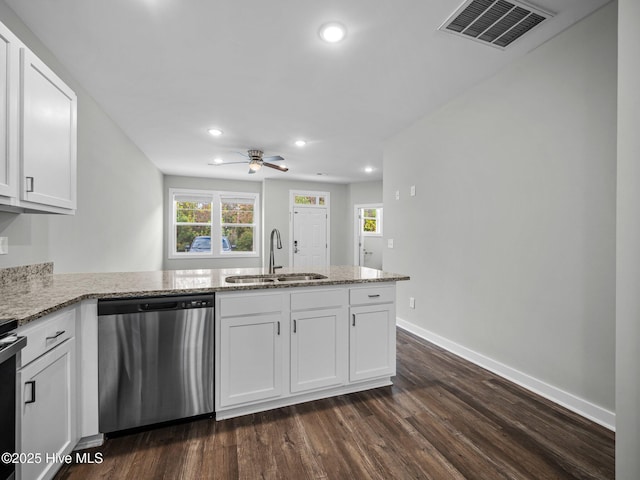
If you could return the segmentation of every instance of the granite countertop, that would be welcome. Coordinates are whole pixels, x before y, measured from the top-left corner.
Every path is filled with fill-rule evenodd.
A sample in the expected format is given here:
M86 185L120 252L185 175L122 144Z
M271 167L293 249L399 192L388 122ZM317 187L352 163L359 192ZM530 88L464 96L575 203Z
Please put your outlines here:
M409 280L408 276L390 273L368 268L352 266L331 266L319 268L286 268L277 270L277 274L292 273L318 273L328 277L324 279L281 283L259 284L234 284L225 282L226 277L236 275L263 275L267 273L263 268L185 270L117 273L86 273L52 274L50 269L39 270L33 275L22 276L10 282L0 283L0 324L14 319L21 325L40 317L85 299L115 298L157 296L224 291L282 288Z

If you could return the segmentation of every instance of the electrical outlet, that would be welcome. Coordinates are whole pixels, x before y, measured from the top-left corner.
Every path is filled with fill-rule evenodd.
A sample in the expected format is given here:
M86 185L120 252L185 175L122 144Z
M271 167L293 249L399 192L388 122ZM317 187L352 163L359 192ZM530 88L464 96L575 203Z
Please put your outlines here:
M388 248L392 249L393 247L394 249L394 240L392 239L388 239L387 244Z
M8 254L8 237L0 237L0 255L3 255Z
M410 188L410 194L411 196L415 196L416 194L416 189L415 185L412 185Z
M413 309L415 309L415 299L414 297L410 297L409 300L409 307Z
M396 190L395 195L396 200L399 200L400 198L400 191L398 190Z

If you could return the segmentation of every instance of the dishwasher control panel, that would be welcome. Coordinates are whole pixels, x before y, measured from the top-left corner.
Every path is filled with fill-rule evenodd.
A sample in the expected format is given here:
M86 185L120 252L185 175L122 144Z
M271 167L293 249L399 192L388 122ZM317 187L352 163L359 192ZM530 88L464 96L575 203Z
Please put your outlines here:
M198 299L200 300L192 300L183 303L183 308L195 308L212 307L213 305L213 300L202 300Z

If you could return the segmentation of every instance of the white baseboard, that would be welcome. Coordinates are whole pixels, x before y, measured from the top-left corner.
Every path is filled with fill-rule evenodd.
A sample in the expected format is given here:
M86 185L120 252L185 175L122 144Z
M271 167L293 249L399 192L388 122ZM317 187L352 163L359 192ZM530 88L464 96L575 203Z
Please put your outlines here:
M474 351L400 318L397 318L397 326L426 340L448 351L469 361L564 407L615 432L615 413L607 410L522 372Z

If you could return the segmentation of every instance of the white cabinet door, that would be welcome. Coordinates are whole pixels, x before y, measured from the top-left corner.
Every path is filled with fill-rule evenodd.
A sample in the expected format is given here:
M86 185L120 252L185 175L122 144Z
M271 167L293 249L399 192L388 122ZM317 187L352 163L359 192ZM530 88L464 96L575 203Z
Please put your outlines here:
M276 314L234 317L220 319L220 337L218 345L220 346L220 405L224 407L278 397L282 392L283 363L283 336L285 332L281 313Z
M347 370L348 328L348 319L346 307L306 312L292 313L291 332L291 392L300 392L315 389L341 385L345 383Z
M350 364L349 378L351 382L383 376L395 375L395 359L396 355L395 334L395 311L394 304L383 304L379 305L351 307L350 338Z
M77 99L75 93L29 50L22 48L21 53L21 105L22 135L21 147L22 169L22 200L39 204L68 209L76 209L76 129Z
M42 463L23 463L18 466L18 479L29 480L52 478L61 464L46 460L45 454L54 454L65 455L74 448L78 440L76 424L76 401L75 341L73 337L21 369L18 374L20 420L21 424L20 431L19 451L25 453L42 453Z
M19 41L5 26L0 23L0 197L13 198L17 197L17 157L16 153L17 143L17 98L19 74L19 60L18 55ZM2 203L9 203L6 198Z

